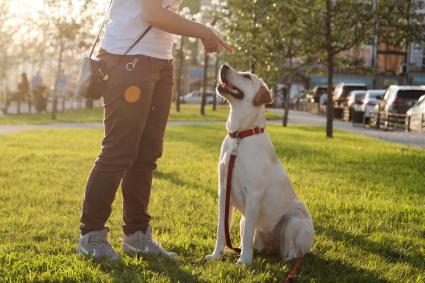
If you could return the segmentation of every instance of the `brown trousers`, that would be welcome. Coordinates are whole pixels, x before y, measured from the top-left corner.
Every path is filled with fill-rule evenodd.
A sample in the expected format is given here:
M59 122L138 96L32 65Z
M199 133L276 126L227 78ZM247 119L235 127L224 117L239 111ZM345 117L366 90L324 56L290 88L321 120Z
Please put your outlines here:
M104 229L107 220L111 213L111 206L120 183L122 180L124 233L128 235L140 230L146 232L151 216L147 213L150 196L153 172L156 167L156 160L162 155L164 134L171 106L173 82L173 60L163 60L145 56L125 56L106 54L99 55L109 68L115 65L109 77L107 89L103 96L105 107L104 116L105 135L102 144L101 151L94 164L87 182L80 228L83 235L89 232ZM127 63L135 63L135 68L131 70L132 65Z

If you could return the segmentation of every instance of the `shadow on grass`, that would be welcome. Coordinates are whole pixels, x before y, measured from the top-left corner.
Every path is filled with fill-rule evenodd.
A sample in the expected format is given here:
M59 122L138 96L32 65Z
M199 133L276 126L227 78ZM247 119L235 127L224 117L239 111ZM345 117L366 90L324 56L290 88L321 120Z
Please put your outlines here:
M211 190L209 186L203 185L196 181L193 181L189 182L186 180L181 179L177 173L173 173L165 172L158 170L154 172L154 178L165 180L169 181L170 182L174 185L181 187L187 187L192 189L194 188L198 188L202 189L203 192L207 193L212 197L217 200L218 196L217 190Z
M103 262L93 262L93 265L109 275L112 279L112 282L148 282L154 280L156 274L162 277L167 277L172 282L190 282L203 283L208 281L202 280L190 272L181 268L178 262L159 256L142 256L144 257L131 258L125 257L120 261L115 263ZM152 274L147 275L147 271Z
M305 257L299 271L299 280L297 282L307 281L305 282L387 282L385 279L381 278L375 273L351 266L348 265L336 260L325 259L315 254L310 254Z
M366 236L356 235L351 234L331 227L325 228L317 224L316 223L315 228L317 232L325 235L333 240L340 241L354 245L359 248L366 252L370 253L375 254L383 258L387 261L393 263L398 263L402 262L409 265L413 266L421 270L425 270L425 258L418 253L414 256L409 255L396 251L393 247L401 244L388 239L386 239L379 243L368 240Z

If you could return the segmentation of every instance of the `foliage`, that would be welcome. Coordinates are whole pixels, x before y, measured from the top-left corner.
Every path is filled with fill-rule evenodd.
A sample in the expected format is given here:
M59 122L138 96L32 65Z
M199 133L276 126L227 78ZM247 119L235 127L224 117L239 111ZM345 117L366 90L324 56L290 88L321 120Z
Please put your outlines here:
M33 125L40 125L58 123L91 123L95 122L100 123L103 121L103 108L95 108L97 109L81 110L72 110L61 113L57 113L57 119L52 121L50 113L47 113L28 115L23 114L19 115L14 115L0 116L0 125L20 125L24 124ZM228 114L228 107L223 105L217 106L217 111L211 111L211 105L208 105L206 109L206 115L200 116L199 113L199 105L182 104L181 107L181 112L176 112L175 108L173 107L168 121L226 121ZM268 110L266 114L268 120L277 120L281 118L277 113Z
M418 12L419 4L418 2L411 0L406 1L388 0L380 1L377 10L377 35L380 41L394 47L404 47L412 42L416 42L420 43L425 41L425 29L424 25L425 15Z
M226 253L223 261L205 262L202 258L214 248L217 216L217 182L216 165L222 139L226 134L223 125L202 127L168 127L164 155L155 174L150 211L153 215L154 236L167 248L179 253L179 259L175 262L155 257L131 258L125 256L123 262L113 265L85 260L74 254L79 232L78 228L81 205L87 175L98 152L103 130L50 130L0 136L0 254L0 281L11 282L266 282L279 282L292 265L269 255L256 253L253 267L243 267L235 264L238 256L230 251ZM425 245L423 223L424 213L425 153L419 150L336 131L335 140L327 140L323 135L323 128L301 126L285 128L270 125L268 129L279 156L292 180L298 195L308 206L313 217L316 233L313 252L305 257L297 282L423 282L425 278ZM122 219L122 196L118 193L108 225L111 229L111 239L114 247L118 248ZM232 236L238 244L238 231L236 218Z

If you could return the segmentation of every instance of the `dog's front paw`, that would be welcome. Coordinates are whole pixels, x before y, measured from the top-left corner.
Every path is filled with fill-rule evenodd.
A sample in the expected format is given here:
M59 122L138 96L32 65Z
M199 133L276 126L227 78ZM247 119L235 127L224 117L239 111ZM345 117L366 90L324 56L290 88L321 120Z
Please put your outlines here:
M210 255L205 256L204 259L209 261L213 260L217 260L222 258L223 254L224 253L217 253L215 252Z
M251 265L252 263L252 258L247 258L242 256L238 259L237 264L246 265Z

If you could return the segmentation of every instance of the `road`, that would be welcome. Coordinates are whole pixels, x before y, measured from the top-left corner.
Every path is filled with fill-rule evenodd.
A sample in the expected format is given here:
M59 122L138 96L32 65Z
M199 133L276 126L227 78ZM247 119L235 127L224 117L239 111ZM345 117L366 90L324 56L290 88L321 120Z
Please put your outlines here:
M350 123L337 120L334 123L334 127L337 129L383 140L420 148L425 149L425 133L417 133L395 132L378 130L359 127L353 127ZM45 129L79 128L102 128L102 123L59 123L61 124L37 125L0 125L0 135L5 134L23 131ZM326 117L306 112L292 111L291 110L288 123L294 125L299 125L326 126ZM224 127L224 122L220 121L190 122L192 121L183 122L169 122L169 126L198 125L223 124ZM278 125L282 123L279 121L269 121L268 124ZM281 114L282 114L282 110L272 110Z
M334 120L334 128L345 131L355 133L366 136L383 140L407 145L421 148L425 150L425 133L409 133L402 131L386 131L367 128L359 126L353 127L351 123L338 120ZM290 111L288 124L320 126L326 127L326 118L327 117L307 112L294 111ZM283 114L283 110L272 110L278 113Z

